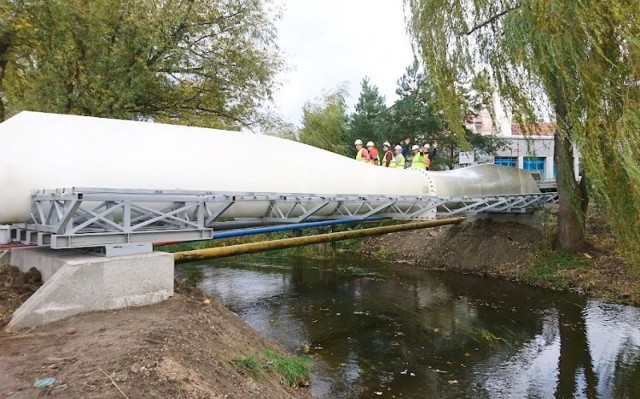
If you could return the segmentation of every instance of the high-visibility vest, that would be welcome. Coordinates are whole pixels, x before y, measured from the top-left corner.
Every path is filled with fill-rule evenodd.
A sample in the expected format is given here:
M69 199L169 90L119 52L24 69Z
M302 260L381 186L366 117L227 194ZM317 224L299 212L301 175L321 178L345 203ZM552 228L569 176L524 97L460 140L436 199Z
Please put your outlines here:
M367 162L368 160L362 154L365 149L363 148L362 148L359 150L358 151L355 159L359 161L362 161Z
M399 169L404 169L405 165L405 158L400 154L396 154L398 155L395 155L390 164L390 167L401 168Z
M388 167L395 167L394 155L393 154L390 150L385 152L384 158L380 160L380 165L386 167L387 167L386 162L387 154L391 154L391 159L390 163Z
M413 160L411 166L412 168L416 168L421 170L425 170L426 168L426 164L428 157L429 156L421 153L418 153L414 155Z

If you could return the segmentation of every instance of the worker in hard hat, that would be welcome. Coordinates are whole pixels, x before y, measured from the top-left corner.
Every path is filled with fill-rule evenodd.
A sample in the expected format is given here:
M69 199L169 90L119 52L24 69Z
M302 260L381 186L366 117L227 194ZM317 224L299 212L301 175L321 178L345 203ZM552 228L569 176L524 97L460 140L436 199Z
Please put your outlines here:
M405 137L405 139L401 142L403 143L397 143L402 146L402 153L403 157L408 158L411 154L411 148L410 144L411 142L411 138L409 137Z
M438 146L438 145L437 141L434 141L432 145L430 150L428 152L430 161L434 161L432 160L436 157Z
M428 144L424 144L424 151L427 156L426 160L425 165L426 170L430 170L431 162L436 155L437 153L437 149L438 143L434 142L432 147Z
M393 162L394 156L393 152L391 150L391 146L389 142L384 142L382 147L384 152L384 155L382 159L381 165L385 167L391 167L391 162Z
M397 144L394 148L395 152L394 158L391 167L394 167L400 169L404 169L405 167L405 159L403 155L402 154L402 146L398 145Z
M375 165L380 165L379 152L372 141L368 141L366 145L370 160L370 162L374 164Z
M430 150L430 146L429 144L425 144L423 147L425 165L424 169L429 170L430 168L431 163Z
M354 144L357 152L355 159L359 161L362 161L368 163L370 159L367 149L363 148L363 144L362 140L358 139L357 139Z
M426 168L426 159L429 155L424 153L424 148L417 145L412 146L413 157L411 167L416 169L425 170Z

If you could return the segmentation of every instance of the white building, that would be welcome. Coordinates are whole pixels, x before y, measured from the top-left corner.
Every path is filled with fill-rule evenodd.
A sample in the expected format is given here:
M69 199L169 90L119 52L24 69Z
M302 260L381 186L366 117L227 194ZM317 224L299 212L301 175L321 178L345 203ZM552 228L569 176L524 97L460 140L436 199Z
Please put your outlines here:
M527 128L527 134L523 134L520 124L505 123L506 117L497 116L499 128L494 125L490 112L486 109L482 109L477 116L470 117L467 124L467 128L483 135L494 135L506 141L508 145L494 154L490 154L488 161L498 165L515 167L529 171L537 178L544 180L555 180L557 171L554 159L554 144L555 124L547 122L537 124ZM574 147L574 167L577 179L579 176L579 155Z

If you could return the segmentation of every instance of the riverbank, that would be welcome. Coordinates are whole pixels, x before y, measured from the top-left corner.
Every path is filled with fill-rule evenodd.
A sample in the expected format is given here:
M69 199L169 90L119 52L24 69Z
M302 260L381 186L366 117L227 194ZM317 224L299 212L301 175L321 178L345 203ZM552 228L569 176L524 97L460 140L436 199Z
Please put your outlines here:
M47 397L119 398L125 397L226 398L309 398L312 394L305 388L293 389L274 365L282 359L289 365L305 368L280 346L262 337L221 304L179 283L176 296L165 302L144 307L80 315L39 328L17 333L0 333L0 366L5 372L0 375L0 397L20 398ZM530 225L512 221L478 220L455 226L445 226L340 243L340 250L384 260L412 264L431 269L442 269L510 280L551 289L572 291L621 303L640 305L640 279L615 252L615 239L607 227L605 216L594 211L589 218L589 246L583 253L573 256L551 250L549 242L554 226L552 213ZM0 327L7 322L13 310L37 288L35 275L23 275L8 268L0 272ZM328 248L311 246L303 249L287 250L287 256L314 257ZM40 391L33 387L34 380L55 377L53 385Z
M261 336L220 303L204 296L198 291L179 285L175 296L166 301L148 306L119 310L84 314L25 331L0 334L0 396L14 399L39 397L82 398L140 398L145 397L176 398L311 398L307 388L289 388L288 376L275 370L280 364L300 366L298 359L288 355L281 346ZM34 388L34 381L54 377L54 384L42 389ZM7 279L3 277L2 304L8 304Z
M636 305L640 305L640 273L633 272L627 262L616 253L616 239L608 227L605 213L590 209L587 226L588 247L580 253L573 255L553 249L552 238L556 224L554 210L550 209L528 224L512 220L506 221L487 219L468 221L458 225L391 234L370 238L363 247L366 256L396 262L405 262L430 269L449 270L508 280L550 289L574 292L615 302Z

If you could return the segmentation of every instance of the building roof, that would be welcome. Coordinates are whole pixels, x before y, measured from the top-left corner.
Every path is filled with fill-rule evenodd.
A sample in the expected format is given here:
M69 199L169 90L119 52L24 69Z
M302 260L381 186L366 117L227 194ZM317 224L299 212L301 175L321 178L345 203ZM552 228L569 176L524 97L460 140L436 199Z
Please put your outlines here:
M542 123L538 123L535 125L527 125L523 126L517 123L512 123L511 127L512 135L517 136L530 135L549 136L553 136L556 131L556 127L555 123L547 122Z

